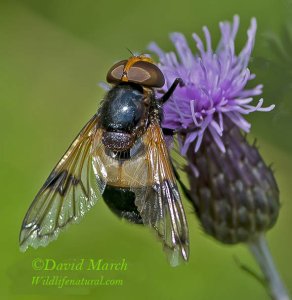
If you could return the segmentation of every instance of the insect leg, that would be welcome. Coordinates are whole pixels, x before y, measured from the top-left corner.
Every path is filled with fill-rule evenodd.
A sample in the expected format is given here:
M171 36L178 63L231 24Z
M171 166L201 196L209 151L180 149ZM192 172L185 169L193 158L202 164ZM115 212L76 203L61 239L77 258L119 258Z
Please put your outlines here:
M182 79L180 78L176 78L169 89L168 90L160 99L157 100L162 103L162 104L166 102L172 95L174 91L178 85L183 86L184 86L184 83Z
M197 208L194 201L193 201L191 196L191 192L182 181L178 172L174 167L172 163L174 174L175 176L177 181L180 185L184 194L188 201L190 201L193 205L196 211L197 211Z

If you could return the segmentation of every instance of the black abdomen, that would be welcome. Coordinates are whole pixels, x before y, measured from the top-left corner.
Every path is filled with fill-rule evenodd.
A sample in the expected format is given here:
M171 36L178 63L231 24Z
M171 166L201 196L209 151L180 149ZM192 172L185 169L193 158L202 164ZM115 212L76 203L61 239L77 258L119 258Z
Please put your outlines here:
M117 187L107 185L104 192L103 197L108 207L117 215L122 218L124 218L133 223L140 224L144 224L135 204L135 193L129 190L129 188Z

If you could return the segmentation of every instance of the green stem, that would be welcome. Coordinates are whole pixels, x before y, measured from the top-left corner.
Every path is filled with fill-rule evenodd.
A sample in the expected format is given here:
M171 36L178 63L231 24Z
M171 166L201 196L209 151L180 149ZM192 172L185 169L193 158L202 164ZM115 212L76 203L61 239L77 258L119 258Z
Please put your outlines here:
M255 259L259 265L263 273L272 299L275 300L290 300L287 289L285 287L281 279L274 263L266 241L264 234L261 234L252 240L249 244L250 249Z

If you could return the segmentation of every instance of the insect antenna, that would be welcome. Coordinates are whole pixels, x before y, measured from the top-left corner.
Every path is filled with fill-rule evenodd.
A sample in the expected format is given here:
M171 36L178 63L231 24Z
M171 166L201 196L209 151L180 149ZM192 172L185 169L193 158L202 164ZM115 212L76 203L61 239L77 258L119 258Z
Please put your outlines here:
M136 55L128 48L126 48L130 53L133 57L134 56Z

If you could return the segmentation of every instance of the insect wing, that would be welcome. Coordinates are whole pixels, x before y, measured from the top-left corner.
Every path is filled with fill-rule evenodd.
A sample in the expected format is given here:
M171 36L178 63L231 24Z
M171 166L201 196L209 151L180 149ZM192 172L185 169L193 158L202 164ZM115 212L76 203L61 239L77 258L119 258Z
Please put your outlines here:
M136 198L135 203L142 218L144 224L154 228L162 241L170 262L174 266L178 265L181 261L188 261L189 248L188 227L184 211L169 156L162 132L159 124L151 124L148 128L144 136L143 140L146 147L146 154L147 170L142 171L136 170L136 174L147 176L146 182L153 183L138 192L135 190Z
M96 202L101 196L104 190L107 178L105 169L101 161L95 156L97 152L92 149L98 145L101 137L101 131L97 129L98 117L96 114L90 120L83 128L49 176L32 203L23 221L19 239L20 243L20 250L25 251L29 245L35 248L42 246L46 246L50 241L55 240L58 236L60 231L70 224L79 222L82 217Z

